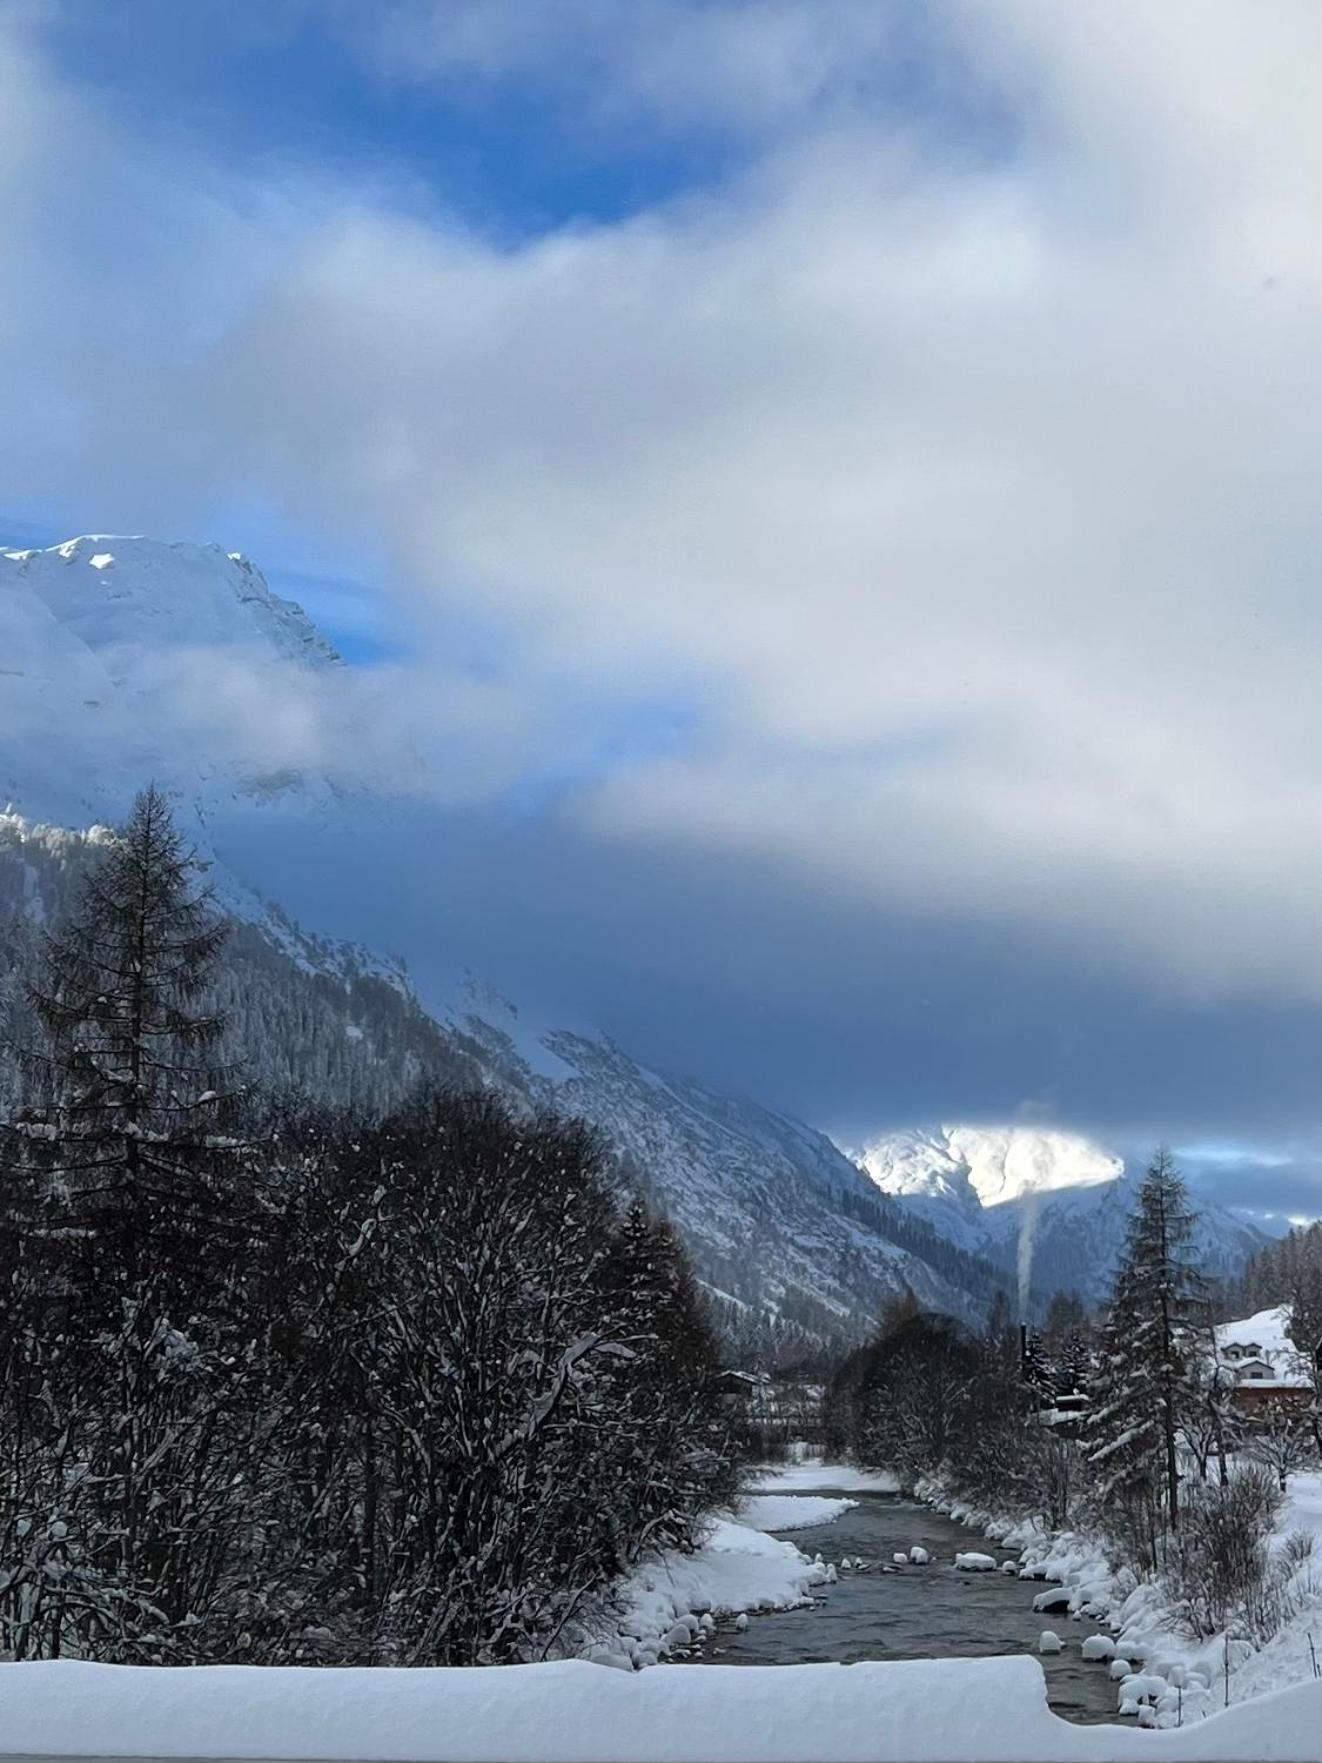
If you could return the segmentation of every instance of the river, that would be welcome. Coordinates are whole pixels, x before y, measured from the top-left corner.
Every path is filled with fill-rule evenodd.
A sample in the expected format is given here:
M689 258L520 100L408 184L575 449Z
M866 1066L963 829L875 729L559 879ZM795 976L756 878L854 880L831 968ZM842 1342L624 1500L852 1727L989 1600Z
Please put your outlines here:
M1116 1687L1103 1663L1085 1662L1079 1656L1080 1642L1091 1630L1063 1613L1035 1614L1031 1598L1045 1586L998 1573L959 1572L953 1565L955 1552L980 1551L1008 1559L1008 1553L925 1505L893 1494L850 1494L859 1503L831 1522L782 1534L807 1554L831 1562L861 1557L871 1566L860 1573L842 1572L837 1584L823 1588L821 1604L751 1619L745 1632L723 1627L702 1656L714 1664L753 1665L973 1656L1027 1652L1036 1656L1041 1631L1053 1628L1067 1645L1064 1654L1039 1656L1047 1677L1049 1704L1058 1715L1090 1724L1117 1718ZM931 1564L881 1572L894 1555L917 1544L931 1552ZM830 1495L831 1487L810 1490Z

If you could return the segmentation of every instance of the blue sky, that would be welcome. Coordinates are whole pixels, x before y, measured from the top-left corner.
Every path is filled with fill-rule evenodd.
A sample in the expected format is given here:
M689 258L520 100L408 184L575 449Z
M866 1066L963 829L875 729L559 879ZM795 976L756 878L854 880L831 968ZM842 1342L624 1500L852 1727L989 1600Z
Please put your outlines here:
M168 0L77 0L62 7L51 32L55 52L72 76L101 92L132 126L168 139L184 136L244 171L258 172L282 161L308 161L345 176L377 175L416 183L418 201L441 205L493 237L517 239L574 221L610 221L720 177L728 170L737 151L719 126L681 132L580 125L559 78L511 77L475 87L457 82L442 91L366 63L343 25L346 10L286 3L248 8L211 0L180 6Z
M1236 0L1009 1L995 10L949 0L449 0L268 0L0 0L0 189L17 249L0 264L0 363L9 389L0 538L30 544L95 529L214 540L254 556L278 590L304 602L355 666L385 679L402 765L424 752L438 787L434 887L483 963L641 1048L782 1102L848 1135L934 1117L1049 1118L1137 1143L1153 1132L1246 1153L1205 1159L1224 1178L1293 1196L1317 1164L1322 867L1322 614L1312 587L1322 534L1314 481L1322 412L1322 130L1303 70L1322 60L1322 17L1308 0L1284 0L1249 31Z

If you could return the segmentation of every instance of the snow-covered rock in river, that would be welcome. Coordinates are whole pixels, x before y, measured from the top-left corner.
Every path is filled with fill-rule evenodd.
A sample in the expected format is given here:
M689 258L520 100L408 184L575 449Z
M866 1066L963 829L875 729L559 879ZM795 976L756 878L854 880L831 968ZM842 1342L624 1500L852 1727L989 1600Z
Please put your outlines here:
M1038 1613L1049 1613L1069 1610L1072 1594L1066 1587L1056 1587L1035 1595L1032 1601L1033 1610Z
M960 1571L976 1572L996 1571L997 1563L992 1556L976 1551L957 1552L954 1558L954 1567Z
M1121 1701L1132 1700L1136 1705L1145 1702L1155 1702L1166 1693L1169 1687L1166 1679L1160 1675L1148 1673L1134 1673L1121 1680L1118 1695Z
M1046 1654L1058 1654L1062 1652L1064 1644L1060 1637L1054 1630L1044 1630L1039 1637L1038 1648L1039 1653Z

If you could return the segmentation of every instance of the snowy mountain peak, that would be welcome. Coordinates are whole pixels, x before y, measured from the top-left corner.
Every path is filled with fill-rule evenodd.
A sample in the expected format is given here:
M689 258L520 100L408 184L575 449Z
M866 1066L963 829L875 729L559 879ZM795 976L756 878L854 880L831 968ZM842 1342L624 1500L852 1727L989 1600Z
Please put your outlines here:
M952 1200L972 1212L1029 1196L1114 1182L1123 1174L1123 1160L1081 1136L1067 1132L1018 1126L990 1127L951 1125L929 1132L908 1132L883 1136L865 1146L858 1159L863 1169L883 1192L898 1196Z
M88 535L45 550L0 551L0 582L12 590L26 589L65 631L97 656L113 679L125 678L134 658L147 648L157 653L179 648L254 647L279 659L315 666L337 666L341 660L297 604L272 593L258 568L240 553L224 551L220 546L168 542L150 538Z
M91 534L45 550L0 550L0 806L13 805L32 818L73 826L122 817L135 790L150 778L202 809L231 803L308 802L326 798L330 785L321 773L316 714L326 688L348 676L340 658L299 606L272 593L260 571L246 558L219 546Z

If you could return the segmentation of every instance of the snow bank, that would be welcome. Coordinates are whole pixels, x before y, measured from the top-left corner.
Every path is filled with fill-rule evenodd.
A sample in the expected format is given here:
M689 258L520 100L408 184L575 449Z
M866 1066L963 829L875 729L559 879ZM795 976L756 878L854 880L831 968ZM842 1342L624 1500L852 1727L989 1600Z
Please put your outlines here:
M643 1563L614 1588L614 1600L567 1640L565 1650L593 1662L634 1670L658 1663L662 1657L682 1653L705 1638L708 1617L795 1608L812 1602L814 1590L832 1582L834 1571L808 1559L789 1542L773 1538L760 1529L726 1518L711 1522L700 1547L690 1555L671 1551Z
M1217 1636L1199 1643L1176 1631L1159 1584L1112 1573L1099 1538L1072 1532L1048 1533L1034 1522L1020 1523L952 1499L936 1481L919 1482L918 1495L962 1523L1021 1548L1021 1579L1053 1582L1056 1588L1033 1597L1034 1610L1064 1613L1111 1627L1115 1638L1094 1634L1083 1644L1083 1656L1107 1667L1116 1684L1119 1711L1136 1717L1144 1708L1159 1727L1199 1725L1222 1710L1226 1692L1224 1673L1228 1658L1230 1706L1262 1706L1262 1698L1297 1684L1312 1686L1314 1649L1322 1663L1322 1473L1291 1475L1286 1506L1273 1542L1279 1548L1288 1534L1301 1529L1314 1534L1317 1559L1303 1566L1296 1586L1301 1600L1299 1611L1258 1651L1245 1641ZM1264 1323L1276 1313L1263 1313L1239 1326L1267 1350L1276 1340ZM1141 1678L1147 1694L1136 1695L1126 1678Z
M1177 1731L1149 1732L1116 1727L1071 1725L1049 1712L1042 1669L1033 1658L1019 1657L780 1667L682 1667L628 1676L579 1661L470 1670L120 1667L65 1661L0 1665L0 1751L55 1756L325 1760L334 1763L370 1758L386 1763L805 1763L1009 1763L1248 1763L1315 1763L1322 1716L1322 1684L1303 1685Z
M900 1480L889 1470L862 1470L846 1465L810 1459L799 1463L756 1468L751 1471L746 1484L749 1492L778 1494L805 1491L875 1492L896 1493L900 1491Z
M754 1495L741 1500L737 1515L741 1521L761 1531L788 1531L807 1528L833 1521L858 1502L850 1498L801 1495Z
M1304 1531L1314 1536L1314 1558L1303 1567L1296 1581L1301 1607L1261 1649L1239 1661L1232 1669L1230 1691L1233 1703L1312 1678L1314 1653L1322 1665L1322 1474L1311 1472L1290 1475L1286 1507L1278 1526L1275 1541L1277 1548L1291 1532ZM1206 1648L1202 1657L1192 1659L1212 1684L1212 1701L1221 1693L1221 1660Z

